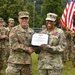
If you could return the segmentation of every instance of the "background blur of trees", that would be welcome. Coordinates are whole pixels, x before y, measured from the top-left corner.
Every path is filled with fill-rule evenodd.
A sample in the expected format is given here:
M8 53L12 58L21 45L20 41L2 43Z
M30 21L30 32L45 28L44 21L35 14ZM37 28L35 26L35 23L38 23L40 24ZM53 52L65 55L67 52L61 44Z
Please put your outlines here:
M66 4L65 2L64 4L64 1L68 2L65 0L0 0L0 17L1 17L6 21L4 22L8 23L8 18L11 17L15 19L15 25L19 24L18 23L18 12L21 11L28 11L30 14L30 27L36 27L38 27L38 28L42 26L44 23L45 25L45 21L46 15L47 13L52 12L58 14L57 25L59 22L59 20L63 12L64 8ZM35 10L34 7L34 1L36 1L35 6ZM33 26L33 22L35 22L34 23L34 26ZM33 19L34 16L34 21L33 21Z

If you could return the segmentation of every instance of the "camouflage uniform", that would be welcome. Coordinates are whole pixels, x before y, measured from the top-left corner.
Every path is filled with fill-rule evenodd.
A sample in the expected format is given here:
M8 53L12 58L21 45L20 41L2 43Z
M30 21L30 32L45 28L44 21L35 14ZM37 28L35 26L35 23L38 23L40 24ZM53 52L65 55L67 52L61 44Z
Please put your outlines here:
M0 72L3 68L4 70L4 64L7 64L3 62L5 62L5 57L6 59L5 55L6 53L5 49L6 50L7 43L6 43L8 39L9 38L6 38L2 39L1 36L4 35L8 35L8 32L6 28L4 27L0 29Z
M71 45L71 31L67 30L65 31L64 31L66 39L67 44L63 53L63 60L64 66L67 60L71 60L71 52L72 54Z
M33 33L32 29L28 28L23 29L20 24L19 26L18 24L18 26L13 27L10 33L9 40L11 48L11 52L13 53L10 53L10 55L8 59L8 65L6 69L6 75L32 75L32 71L31 67L32 61L31 60L31 56L28 52L26 47L28 47L30 43L31 38L31 34Z
M72 34L72 64L75 69L75 34Z
M48 45L45 45L43 49L41 51L39 55L38 61L39 75L61 75L62 73L63 64L62 63L62 54L65 48L66 43L65 38L64 32L60 29L59 30L56 26L53 31L49 32L47 31L49 30L45 30L40 33L45 33L49 35L49 41Z
M11 30L14 26L14 19L12 18L10 18L8 19L9 25L6 29L8 30L8 33L9 35ZM6 48L7 46L6 50L7 48L6 53L6 61L7 61L10 54L10 49L9 44L9 40L8 39L7 44Z
M9 45L9 41L8 39L6 46L7 44L6 49L6 55L5 53L6 57L6 63L10 54L10 49ZM8 36L11 30L11 28L9 27L5 28L8 30Z

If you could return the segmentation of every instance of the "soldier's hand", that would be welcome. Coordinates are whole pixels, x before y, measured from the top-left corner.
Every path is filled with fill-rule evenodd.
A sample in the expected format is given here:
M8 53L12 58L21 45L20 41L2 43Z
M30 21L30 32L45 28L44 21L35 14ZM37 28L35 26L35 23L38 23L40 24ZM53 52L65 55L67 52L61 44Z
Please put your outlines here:
M34 48L32 47L28 47L28 53L31 54L34 52Z
M2 35L1 38L3 39L9 37L6 35Z
M15 34L13 33L11 33L10 32L9 37L11 37Z
M42 50L46 45L47 44L42 44L40 46Z
M75 35L75 32L72 32L73 35Z

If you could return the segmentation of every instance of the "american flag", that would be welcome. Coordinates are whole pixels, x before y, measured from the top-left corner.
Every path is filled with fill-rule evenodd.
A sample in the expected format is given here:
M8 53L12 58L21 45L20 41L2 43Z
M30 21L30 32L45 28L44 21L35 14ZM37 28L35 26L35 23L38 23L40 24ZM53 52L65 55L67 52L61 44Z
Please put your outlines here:
M60 20L62 24L63 25L67 28L74 32L75 32L75 26L73 24L74 19L73 21L75 10L75 1L74 3L75 0L72 0L68 5L68 2L65 9L64 10L64 14L63 12L62 16Z
M71 1L75 2L75 0L68 0L68 3L72 2Z
M67 4L65 9L64 10L64 14L63 12L62 16L60 20L62 24L62 25L66 26L66 18L68 11L69 5Z

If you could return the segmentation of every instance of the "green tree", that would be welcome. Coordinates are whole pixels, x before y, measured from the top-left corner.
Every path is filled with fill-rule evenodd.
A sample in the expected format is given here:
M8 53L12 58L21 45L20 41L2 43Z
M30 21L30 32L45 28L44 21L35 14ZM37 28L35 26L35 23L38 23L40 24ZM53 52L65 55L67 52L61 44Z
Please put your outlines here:
M44 21L46 17L46 14L50 12L55 13L58 15L57 23L58 25L58 22L61 16L62 12L62 7L61 9L62 5L61 7L62 1L63 0L43 0L42 9L42 16L44 17L43 22L44 24L45 22Z
M18 23L17 19L18 15L17 15L19 11L22 11L23 9L23 5L22 1L16 0L18 1L14 0L2 0L0 3L0 17L4 18L5 21L8 22L8 18L11 17L15 19L16 25Z
M29 2L28 1L24 7L24 9L30 13L30 27L40 27L40 17L37 12L34 8L34 4ZM34 18L34 19L33 20L33 18Z
M33 27L33 13L35 15L35 20L34 23L35 24L34 27L38 27L40 25L40 19L38 14L37 11L41 11L38 8L41 8L39 7L40 5L38 4L38 8L35 6L37 8L37 10L35 9L35 12L34 12L34 0L1 0L1 2L0 2L0 17L2 17L8 23L8 18L11 17L15 19L15 21L16 22L15 25L17 25L18 24L18 13L19 11L23 11L24 10L24 11L28 11L30 13L30 26ZM29 1L29 2L28 2ZM25 2L25 3L24 2Z
M33 26L33 11L34 7L33 9L33 4L29 2L28 1L24 7L24 10L29 12L30 16L30 23L29 23L32 28Z

